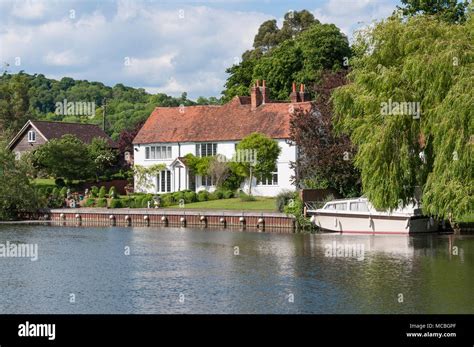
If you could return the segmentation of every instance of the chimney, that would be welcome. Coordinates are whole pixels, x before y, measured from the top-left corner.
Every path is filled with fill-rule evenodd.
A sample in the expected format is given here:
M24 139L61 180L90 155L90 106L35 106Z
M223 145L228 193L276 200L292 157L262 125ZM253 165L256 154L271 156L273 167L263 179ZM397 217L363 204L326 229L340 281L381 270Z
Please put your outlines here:
M269 95L269 91L267 87L266 86L266 82L264 79L262 82L262 87L260 87L260 89L262 96L262 103L265 104L270 102Z
M300 90L299 95L300 101L304 102L305 101L310 101L310 94L307 92L305 92L305 86L304 84L300 84Z
M300 94L296 92L296 84L294 81L292 84L292 92L290 94L290 99L291 103L297 103L301 101L300 98Z
M256 83L251 89L251 110L255 110L261 103L262 105L262 93L260 89L259 83L258 79Z

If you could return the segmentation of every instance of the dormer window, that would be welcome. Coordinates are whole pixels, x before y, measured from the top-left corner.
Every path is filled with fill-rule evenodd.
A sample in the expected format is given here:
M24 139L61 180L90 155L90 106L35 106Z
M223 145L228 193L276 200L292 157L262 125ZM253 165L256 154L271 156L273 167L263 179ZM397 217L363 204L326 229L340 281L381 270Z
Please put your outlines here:
M32 130L28 132L28 142L31 143L37 142L36 141L36 132L33 130Z

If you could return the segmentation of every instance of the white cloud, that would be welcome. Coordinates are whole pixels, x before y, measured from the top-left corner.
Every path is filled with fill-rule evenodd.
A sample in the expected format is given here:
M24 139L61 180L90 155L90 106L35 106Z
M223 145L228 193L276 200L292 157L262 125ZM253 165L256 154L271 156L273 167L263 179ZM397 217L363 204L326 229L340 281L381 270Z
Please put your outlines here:
M102 81L107 84L121 83L176 94L187 91L190 97L219 95L226 78L225 70L247 49L251 48L254 36L260 24L271 16L255 12L241 12L201 6L185 6L174 8L162 6L155 2L121 1L115 3L107 3L109 7L81 8L79 3L74 5L76 17L72 19L68 17L70 4L58 3L44 3L41 13L47 13L41 22L28 22L16 20L10 17L4 22L0 22L0 45L4 55L1 59L10 62L17 56L21 56L23 66L17 68L30 73L42 73L48 76L69 76L77 78ZM129 67L124 64L127 56L131 63ZM39 6L35 11L39 15ZM49 15L52 10L55 15Z
M44 14L46 6L43 0L26 0L24 1L15 2L11 12L13 16L20 18L28 19L32 19L41 18Z
M326 4L321 7L315 9L313 13L317 19L324 23L332 23L339 27L350 39L354 31L357 28L370 25L375 20L379 20L388 16L394 11L395 7L392 0L329 0Z

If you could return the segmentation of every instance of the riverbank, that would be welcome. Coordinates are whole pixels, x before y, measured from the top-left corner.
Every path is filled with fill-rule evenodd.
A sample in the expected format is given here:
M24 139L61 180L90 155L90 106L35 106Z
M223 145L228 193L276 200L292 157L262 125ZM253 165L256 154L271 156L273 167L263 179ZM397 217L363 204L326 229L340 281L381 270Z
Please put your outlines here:
M296 223L294 218L283 213L278 212L222 210L217 211L213 210L165 209L127 209L88 208L72 209L68 208L66 209L52 209L42 210L38 216L40 220L69 224L73 223L77 225L88 224L86 225L95 224L115 226L117 225L130 226L180 226L219 227L223 228L232 227L238 227L242 229L254 229L260 231L274 231L291 233L296 231Z

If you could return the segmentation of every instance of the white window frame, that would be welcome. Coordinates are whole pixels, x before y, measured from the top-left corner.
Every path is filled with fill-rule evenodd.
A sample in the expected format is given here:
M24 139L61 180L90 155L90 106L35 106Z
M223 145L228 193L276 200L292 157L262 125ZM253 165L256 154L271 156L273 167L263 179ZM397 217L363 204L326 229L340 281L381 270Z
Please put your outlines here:
M257 186L278 186L279 177L278 176L278 167L277 170L273 172L271 172L269 177L261 177L263 176L257 177Z
M217 155L217 146L218 146L217 142L205 142L201 143L196 143L196 156L198 157L202 157L213 156ZM207 147L210 147L210 153L212 154L209 154L209 148ZM202 155L204 151L205 154L206 155Z
M158 173L157 178L157 192L160 193L168 193L172 191L172 174L170 170L163 170ZM164 176L164 182L165 186L163 191L162 189L162 184L163 174Z
M214 187L215 185L215 183L213 177L209 175L205 175L207 176L201 176L201 185L205 187ZM209 182L211 183L210 185L208 184Z
M33 143L36 142L36 131L32 130L28 131L28 141L29 143Z
M172 146L168 145L156 145L158 146L152 145L154 146L146 146L145 149L145 160L168 160L173 159L172 156Z

